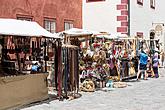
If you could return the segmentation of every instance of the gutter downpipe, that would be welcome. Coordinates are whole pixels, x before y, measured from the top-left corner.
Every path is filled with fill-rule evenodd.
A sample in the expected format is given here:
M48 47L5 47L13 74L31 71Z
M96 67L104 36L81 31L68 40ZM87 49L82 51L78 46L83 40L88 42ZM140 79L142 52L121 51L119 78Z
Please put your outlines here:
M128 36L130 36L130 0L128 0Z

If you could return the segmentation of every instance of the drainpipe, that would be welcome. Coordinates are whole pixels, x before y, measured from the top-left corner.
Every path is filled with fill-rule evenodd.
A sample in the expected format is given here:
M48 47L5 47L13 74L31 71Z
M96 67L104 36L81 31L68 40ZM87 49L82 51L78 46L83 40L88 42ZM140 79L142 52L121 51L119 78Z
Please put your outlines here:
M130 0L128 0L128 36L130 36Z

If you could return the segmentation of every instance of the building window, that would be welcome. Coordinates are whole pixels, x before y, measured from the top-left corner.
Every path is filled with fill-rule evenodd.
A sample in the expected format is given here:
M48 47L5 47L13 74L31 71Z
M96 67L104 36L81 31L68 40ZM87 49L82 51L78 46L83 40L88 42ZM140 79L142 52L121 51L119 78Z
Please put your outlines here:
M20 20L28 21L32 21L32 17L26 16L17 16L17 19Z
M137 4L142 5L143 5L143 0L137 0Z
M69 29L73 28L73 21L65 21L64 24L64 28L65 30L69 30Z
M143 32L138 32L136 33L139 38L143 38Z
M150 0L150 7L154 9L155 9L155 0Z
M56 20L54 19L45 19L44 22L44 28L48 31L52 33L55 33L56 31Z
M86 0L86 2L95 2L104 1L106 0Z

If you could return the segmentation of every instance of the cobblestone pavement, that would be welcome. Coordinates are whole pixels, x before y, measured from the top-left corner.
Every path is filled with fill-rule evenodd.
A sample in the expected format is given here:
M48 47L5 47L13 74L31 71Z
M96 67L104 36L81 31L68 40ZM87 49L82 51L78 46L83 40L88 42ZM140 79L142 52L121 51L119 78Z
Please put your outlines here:
M48 103L45 103L37 105L22 109L23 110L165 110L165 69L160 69L160 74L161 72L160 78L157 79L153 78L149 78L149 80L140 80L140 82L132 81L127 82L128 86L128 87L125 88L115 89L111 91L106 92L102 91L97 91L93 93L82 93L82 97L79 98L74 100L69 101L67 100L61 101L55 100Z

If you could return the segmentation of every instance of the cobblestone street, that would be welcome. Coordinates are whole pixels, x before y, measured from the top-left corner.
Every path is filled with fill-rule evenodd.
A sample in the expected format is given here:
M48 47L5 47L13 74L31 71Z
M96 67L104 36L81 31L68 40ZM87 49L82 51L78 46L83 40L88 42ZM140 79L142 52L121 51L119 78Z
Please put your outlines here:
M55 100L48 103L45 103L37 105L22 109L23 110L165 110L165 79L164 75L165 71L164 69L160 69L160 78L157 79L153 78L149 78L149 80L140 80L140 82L137 82L133 80L128 82L127 81L128 87L125 88L115 89L111 91L106 92L102 91L97 91L93 93L81 93L82 95L83 96L78 99L72 100L70 101L66 100L62 101Z
M0 0L0 88L0 110L165 110L165 16L164 12L165 8L165 0Z

